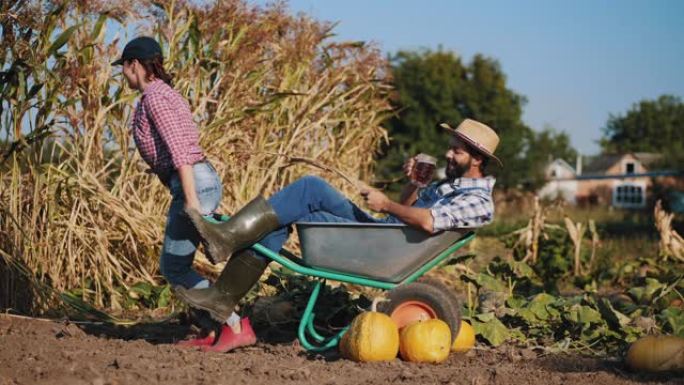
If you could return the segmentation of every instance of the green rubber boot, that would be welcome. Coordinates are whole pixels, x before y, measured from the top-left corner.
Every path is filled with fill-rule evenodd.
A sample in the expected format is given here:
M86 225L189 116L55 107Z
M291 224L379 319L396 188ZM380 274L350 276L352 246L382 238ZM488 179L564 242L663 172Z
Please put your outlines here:
M280 227L277 216L270 204L263 197L259 196L246 205L226 222L214 223L207 221L198 211L191 209L186 212L189 216L208 247L208 251L213 263L221 262L230 258L232 254L257 242L266 235Z
M175 294L190 306L197 309L208 311L212 318L220 322L225 322L232 313L240 299L249 291L259 279L270 261L258 257L252 249L243 249L235 254L228 262L213 286L202 289L187 289L180 287L176 288Z

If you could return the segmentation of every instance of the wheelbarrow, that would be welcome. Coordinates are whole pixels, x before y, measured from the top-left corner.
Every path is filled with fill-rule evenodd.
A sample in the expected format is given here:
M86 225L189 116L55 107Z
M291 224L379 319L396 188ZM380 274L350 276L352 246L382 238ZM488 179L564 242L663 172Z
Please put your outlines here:
M314 329L314 308L322 286L329 280L388 290L388 301L383 302L379 310L389 315L400 328L414 321L437 318L449 324L454 341L460 328L460 304L452 290L438 280L421 278L427 272L473 239L475 233L467 230L447 231L432 235L403 224L365 223L315 223L301 222L295 224L300 241L301 258L291 255L286 256L276 253L257 243L251 248L277 263L297 273L315 278L315 283L298 327L298 337L303 347L309 351L322 351L335 347L349 327L344 328L336 334L326 338ZM212 220L223 221L230 217L223 215Z

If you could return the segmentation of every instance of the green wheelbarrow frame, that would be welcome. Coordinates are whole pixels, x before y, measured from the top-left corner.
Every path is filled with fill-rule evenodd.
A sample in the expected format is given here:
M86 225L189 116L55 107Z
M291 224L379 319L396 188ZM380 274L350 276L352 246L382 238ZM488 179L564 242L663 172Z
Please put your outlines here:
M252 249L267 257L286 268L303 275L317 278L298 327L298 340L307 351L316 352L324 351L336 347L350 326L347 326L333 336L325 337L316 331L313 323L315 316L314 308L320 293L321 287L327 279L341 282L376 288L384 290L390 290L400 285L412 283L436 266L453 253L474 239L475 233L470 231L436 256L422 265L400 282L394 283L351 274L336 272L328 269L323 270L301 264L289 258L271 250L258 243L251 246ZM221 215L220 219L206 218L210 221L217 222L229 220L229 216Z

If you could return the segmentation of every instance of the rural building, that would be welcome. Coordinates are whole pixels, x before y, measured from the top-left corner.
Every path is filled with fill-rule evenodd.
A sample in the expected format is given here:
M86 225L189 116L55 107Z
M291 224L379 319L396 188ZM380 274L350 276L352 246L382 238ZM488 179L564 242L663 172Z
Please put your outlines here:
M684 188L684 176L683 172L651 169L662 156L658 154L648 153L627 153L612 155L600 155L586 159L586 165L582 165L584 160L580 155L577 160L574 168L568 163L561 159L555 159L546 166L545 175L547 182L538 192L540 197L548 199L562 199L572 204L583 204L606 205L618 208L637 209L646 208L653 192L654 182L662 187Z
M576 203L577 192L578 188L578 182L576 179L576 170L563 159L555 159L547 165L544 174L547 182L537 194L543 198L553 199L560 198L572 204Z

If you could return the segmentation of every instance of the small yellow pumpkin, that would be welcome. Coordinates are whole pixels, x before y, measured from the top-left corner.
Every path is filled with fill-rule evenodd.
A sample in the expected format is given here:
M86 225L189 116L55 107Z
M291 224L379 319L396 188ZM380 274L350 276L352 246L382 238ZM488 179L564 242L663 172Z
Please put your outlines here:
M355 317L351 324L349 329L342 338L339 345L340 352L343 357L359 362L390 361L396 358L399 348L399 332L396 323L387 315L376 311L377 300L374 300L372 308L370 312L365 312Z
M475 332L473 328L470 324L465 321L461 321L460 329L458 334L452 345L451 350L453 352L460 353L464 353L468 351L474 347L475 343Z
M634 342L630 347L627 353L626 360L627 364L634 370L647 371L653 372L684 369L684 338L673 336L646 336Z
M441 363L447 359L450 351L451 343L451 331L446 322L438 319L430 319L423 321L415 322L403 328L400 335L400 353L402 358L407 361L416 362Z

